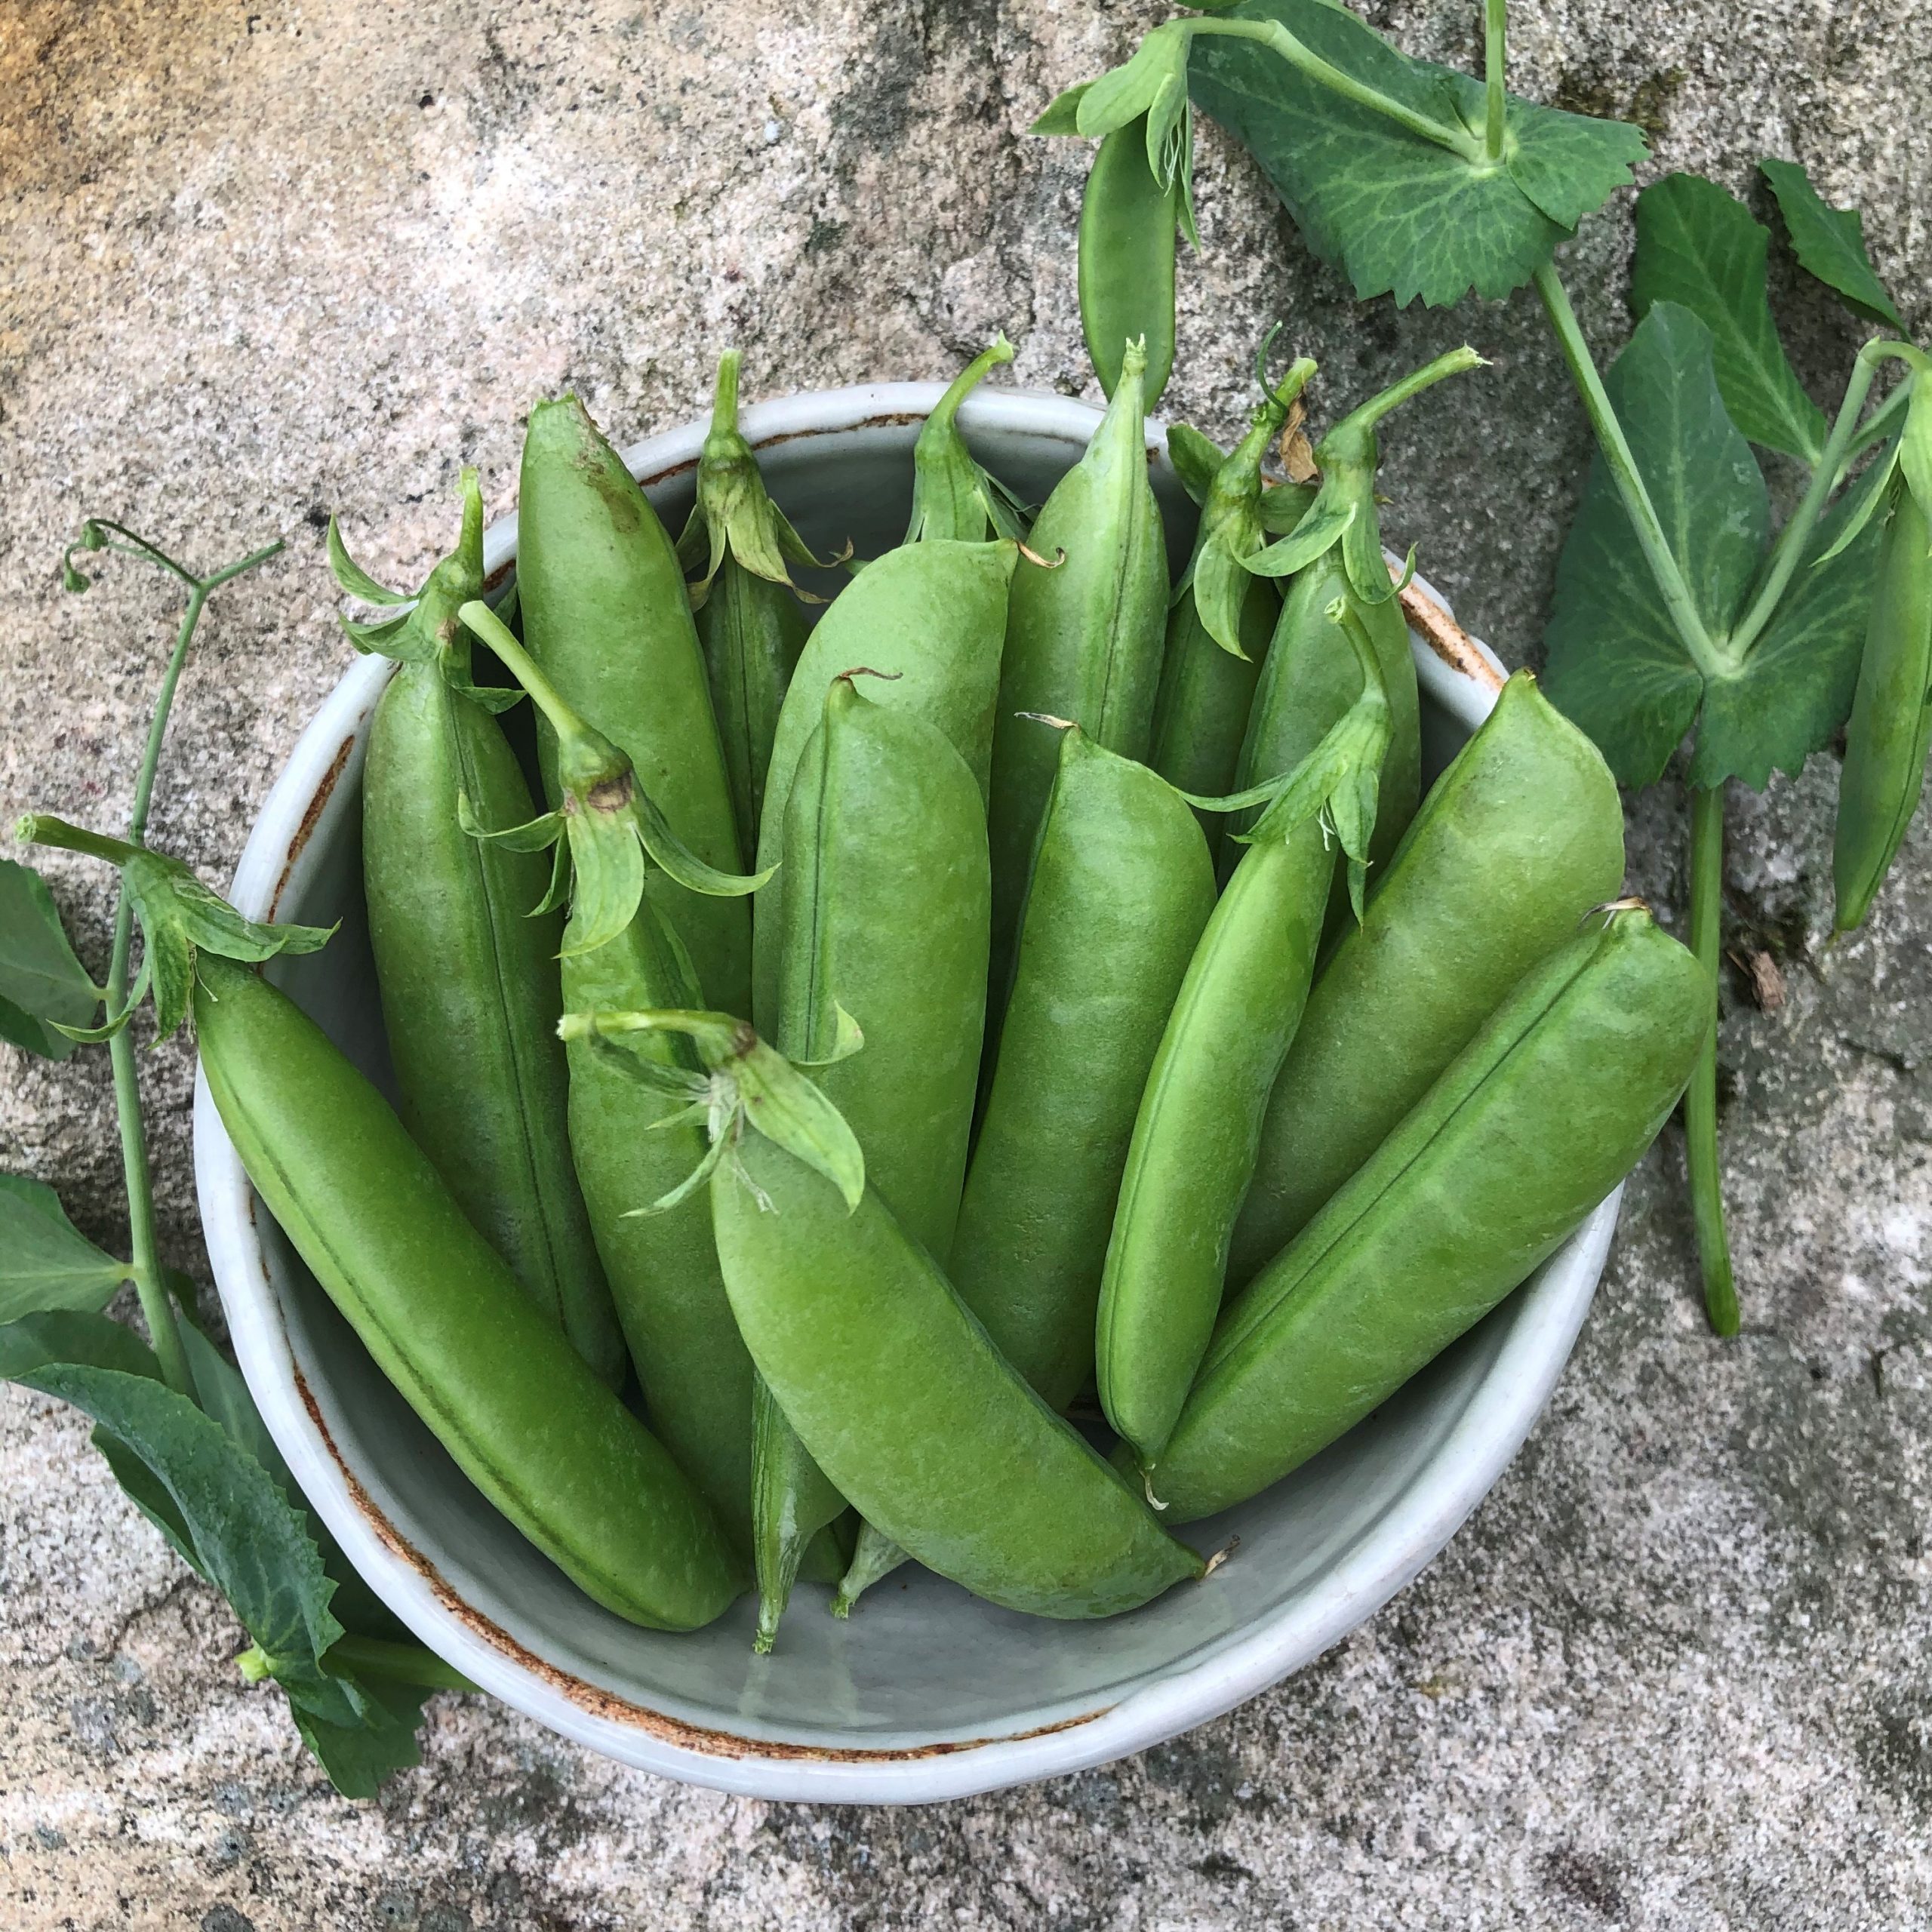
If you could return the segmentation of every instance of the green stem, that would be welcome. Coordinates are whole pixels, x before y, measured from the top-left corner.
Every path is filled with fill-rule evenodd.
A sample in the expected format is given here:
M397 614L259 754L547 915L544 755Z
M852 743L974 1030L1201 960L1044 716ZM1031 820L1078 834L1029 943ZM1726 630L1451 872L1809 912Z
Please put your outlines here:
M1741 661L1768 623L1798 568L1826 503L1835 491L1845 467L1857 422L1876 374L1876 363L1897 345L1878 340L1866 344L1858 355L1830 435L1800 503L1778 537L1761 584L1749 609L1733 630L1729 645L1734 655Z
M559 737L589 736L589 730L552 685L539 666L504 623L479 599L463 604L457 614L463 625L489 647L521 685Z
M1910 390L1909 384L1901 384L1887 395L1854 438L1844 459L1846 467L1869 449L1886 439L1896 429L1909 405ZM1835 481L1843 482L1842 473Z
M139 1298L166 1385L179 1392L192 1395L193 1383L162 1267L131 1031L124 1027L109 1043L128 1205L132 1269ZM137 775L129 820L128 844L143 847L161 752L175 694L195 631L211 590L278 553L284 546L279 540L202 580L189 579L191 593L162 681ZM117 909L107 987L106 1011L117 1014L125 1002L130 979L134 907L123 887ZM143 539L134 538L156 561L180 576L186 573Z
M1552 263L1546 263L1535 272L1534 281L1584 404L1601 448L1657 587L1686 651L1706 677L1722 677L1734 668L1719 652L1702 620L1619 423L1566 292Z
M1323 439L1322 449L1340 448L1352 438L1358 438L1372 430L1383 418L1418 394L1449 377L1484 366L1484 358L1471 346L1466 344L1442 354L1357 408L1335 426Z
M1683 1100L1687 1169L1708 1319L1715 1333L1728 1337L1738 1333L1740 1318L1724 1214L1716 1121L1716 1066L1723 853L1723 791L1720 787L1693 790L1690 914L1691 949L1711 979L1712 1023Z
M1491 162L1502 161L1506 132L1506 0L1484 0L1484 46L1486 94L1484 152Z
M345 1635L330 1648L324 1661L365 1675L424 1687L475 1693L478 1687L462 1673L423 1646L356 1635Z
M1389 119L1421 139L1452 152L1472 164L1485 159L1482 145L1465 130L1430 118L1342 71L1319 56L1278 22L1209 18L1189 20L1193 35L1223 35L1254 40L1266 45L1315 82L1357 105Z

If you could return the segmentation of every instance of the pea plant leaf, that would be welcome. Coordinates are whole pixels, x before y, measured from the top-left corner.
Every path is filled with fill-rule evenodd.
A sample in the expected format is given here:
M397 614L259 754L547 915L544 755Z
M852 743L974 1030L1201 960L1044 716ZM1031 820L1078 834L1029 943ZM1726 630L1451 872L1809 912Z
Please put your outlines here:
M91 979L73 952L45 882L34 869L11 860L0 860L0 1038L45 1058L63 1060L74 1051L75 1042L57 1029L60 1026L85 1026L92 1019L100 1000Z
M132 1278L130 1266L97 1247L72 1226L53 1189L26 1177L0 1173L0 1324L54 1310L76 1310L92 1315L103 1308L123 1281Z
M1646 188L1636 199L1637 245L1632 277L1632 311L1640 320L1660 300L1678 303L1700 318L1711 331L1717 385L1731 420L1750 441L1817 464L1828 434L1824 414L1804 392L1786 357L1771 314L1765 285L1768 231L1724 189L1701 177L1678 172Z
M245 1414L225 1400L235 1431L161 1383L153 1356L130 1332L101 1315L55 1310L0 1326L0 1376L68 1402L94 1420L94 1439L124 1489L191 1568L223 1592L288 1698L298 1728L337 1786L348 1795L371 1795L386 1772L420 1761L414 1733L425 1691L333 1668L326 1654L346 1633L334 1610L337 1587L300 1506L245 1444L260 1423L243 1392ZM210 1364L220 1359L206 1343L191 1352L197 1376L221 1385Z
M1472 159L1326 87L1265 47L1247 40L1203 33L1193 42L1189 82L1195 103L1253 152L1316 254L1344 268L1361 299L1392 293L1400 306L1419 297L1426 306L1448 306L1469 293L1499 299L1527 282L1581 217L1631 179L1630 168L1647 150L1636 128L1548 109L1509 97L1503 165ZM1242 0L1226 17L1279 22L1331 66L1417 114L1466 133L1484 126L1484 87L1474 78L1404 56L1333 0Z
M1734 675L1709 680L1689 777L1692 785L1707 788L1732 775L1761 790L1774 769L1795 775L1807 757L1827 744L1849 715L1859 673L1884 520L1870 518L1835 557L1829 555L1859 506L1854 491L1847 495L1814 532L1798 571L1772 619Z
M1679 640L1601 452L1593 460L1580 510L1559 561L1543 683L1548 696L1595 740L1620 783L1635 787L1654 783L1697 716L1704 695L1704 675ZM1749 444L1727 415L1715 377L1712 331L1679 304L1657 301L1608 373L1605 384L1675 556L1707 629L1725 639L1763 555L1769 525L1768 494Z
M1853 311L1871 321L1903 333L1906 325L1871 261L1864 241L1861 217L1855 209L1834 209L1826 204L1801 165L1768 157L1759 165L1777 200L1795 254L1801 267L1835 291Z

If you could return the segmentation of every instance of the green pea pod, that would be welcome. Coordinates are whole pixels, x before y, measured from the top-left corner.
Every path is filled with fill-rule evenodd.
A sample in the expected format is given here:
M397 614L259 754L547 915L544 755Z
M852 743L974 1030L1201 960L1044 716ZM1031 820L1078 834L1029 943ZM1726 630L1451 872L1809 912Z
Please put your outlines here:
M1158 1527L1135 1491L1038 1398L1002 1358L923 1247L901 1230L880 1192L868 1188L854 1211L820 1174L755 1133L712 1179L714 1222L731 1303L756 1363L816 1463L875 1528L923 1564L998 1605L1054 1618L1096 1617L1128 1610L1202 1571L1201 1560Z
M973 457L958 427L958 414L961 404L993 367L1011 363L1014 350L1002 334L953 381L924 423L915 445L913 503L905 542L945 540L981 542L998 538L1020 539L1026 535L1026 520L1018 500Z
M676 553L644 494L574 396L532 408L523 452L519 500L518 589L526 645L566 703L622 748L677 839L717 872L734 873L740 860L731 784L705 665ZM740 1012L749 1008L750 924L748 908L731 900L697 895L661 871L650 875L645 887L687 945L707 998ZM556 787L553 741L542 730L547 783Z
M1168 569L1160 516L1149 483L1139 384L1122 383L1081 460L1057 483L1036 521L1030 542L1044 555L1062 558L1051 569L1029 564L1014 580L993 743L990 826L993 884L992 985L1004 992L1035 839L1057 768L1057 747L1024 713L1044 714L1072 721L1104 748L1135 760L1146 756L1164 638ZM1137 374L1142 352L1130 344L1127 360Z
M1892 864L1919 803L1932 729L1932 527L1912 491L1902 478L1894 482L1893 507L1882 537L1877 581L1846 738L1834 840L1835 934L1861 925Z
M1178 179L1163 184L1149 164L1146 116L1143 115L1103 136L1092 163L1082 199L1078 238L1078 285L1084 334L1096 374L1109 398L1116 393L1124 366L1123 346L1131 340L1144 343L1146 358L1140 374L1143 406L1154 408L1166 386L1174 361L1176 335L1176 258L1183 191Z
M740 853L755 852L767 769L779 712L792 672L804 647L808 627L789 565L817 565L816 559L766 492L752 449L737 427L740 353L731 349L719 358L712 418L699 461L694 506L677 547L685 567L702 571L690 592L730 782Z
M1418 685L1407 626L1398 602L1367 603L1354 596L1338 552L1331 551L1293 577L1260 672L1236 767L1235 787L1247 789L1295 768L1354 701L1361 680L1346 631L1327 614L1337 598L1346 595L1371 638L1390 709L1391 739L1382 770L1372 861L1383 865L1395 849L1415 814L1420 792L1420 745Z
M876 703L921 717L940 730L967 762L985 796L992 744L994 712L1007 620L1008 587L1019 551L1014 543L928 540L895 549L869 565L833 601L808 641L777 721L763 808L758 850L761 868L778 865L783 857L785 808L799 759L821 721L825 694L835 678L861 666L881 674L872 686ZM778 1031L778 984L788 880L783 868L759 893L755 905L756 983L752 1016L771 1033Z
M1151 764L1183 792L1219 795L1234 790L1258 680L1281 606L1272 584L1244 569L1245 559L1263 545L1262 460L1315 365L1305 359L1295 365L1279 391L1269 391L1239 446L1217 466L1203 508L1192 557L1171 601L1161 677L1155 703ZM1201 814L1211 852L1218 854L1223 831L1219 816ZM1304 508L1313 501L1313 490L1290 485L1287 489Z
M905 1231L942 1262L952 1248L965 1166L984 1023L988 887L985 827L979 792L967 765L937 726L862 694L851 676L835 679L823 701L823 723L796 771L788 805L786 842L791 882L781 978L780 1051L796 1063L824 1066L817 1084L848 1122L864 1155L869 1185L884 1195ZM857 1023L864 1050L832 1063L842 1014Z
M985 1112L971 1161L949 1270L956 1288L1006 1358L1053 1408L1063 1411L1094 1373L1094 1321L1109 1232L1135 1116L1168 1015L1214 901L1214 870L1197 821L1180 795L1143 766L1105 750L1075 726L1065 731L1029 888L1009 1001Z
M1543 699L1528 672L1510 678L1488 718L1432 789L1367 904L1361 925L1340 940L1318 979L1269 1103L1254 1177L1230 1247L1229 1285L1238 1288L1278 1251L1370 1155L1480 1027L1502 992L1571 933L1582 914L1620 892L1623 869L1623 814L1614 782L1594 745Z
M552 1030L558 1002L558 918L526 916L543 895L546 867L536 854L479 844L463 832L457 801L465 796L498 823L527 820L535 810L515 755L470 682L470 641L457 611L482 589L482 506L474 472L465 472L463 531L457 552L438 565L398 629L365 643L401 658L372 717L363 783L363 865L371 944L402 1118L471 1221L509 1263L512 1274L607 1383L623 1380L623 1346L570 1156L564 1052ZM338 574L358 595L371 580L355 569L331 525Z
M695 1629L718 1617L743 1587L742 1561L675 1463L521 1291L374 1088L298 1008L251 971L203 952L194 1001L202 1066L223 1121L257 1191L377 1364L488 1500L596 1601L627 1620L654 1629Z
M1220 1307L1232 1230L1252 1173L1269 1097L1306 1004L1340 851L1346 855L1357 912L1374 820L1378 771L1390 737L1389 709L1366 629L1354 618L1347 627L1357 660L1359 694L1354 705L1287 781L1247 837L1247 849L1208 921L1168 1018L1136 1119L1101 1285L1096 1345L1100 1392L1109 1420L1147 1466L1155 1462L1180 1412Z
M904 1549L869 1523L862 1522L857 1538L852 1558L839 1583L832 1606L832 1614L842 1620L848 1617L862 1594L909 1560Z
M983 1027L988 886L983 801L971 770L940 730L917 715L874 703L841 676L825 696L822 723L792 777L784 834L789 883L780 981L780 1051L794 1061L823 1066L817 1083L849 1125L864 1156L869 1188L893 1203L910 1236L941 1258L951 1245L964 1174ZM806 1540L843 1509L844 1499L791 1441L782 1417L761 1420L756 1500L761 1642L769 1647ZM855 1021L865 1044L857 1055L839 1055L841 1028Z
M1710 982L1693 955L1636 909L1617 909L1528 974L1355 1177L1227 1309L1151 1481L1178 1522L1211 1514L1257 1493L1345 1433L1495 1306L1558 1245L1640 1158L1677 1102L1711 1021Z
M589 1035L568 1043L570 1140L597 1242L653 1426L740 1549L752 1549L753 1371L726 1300L703 1190L653 1212L703 1161L707 1149L701 1124L668 1118L675 1101L638 1078L634 1058L684 1078L688 1106L703 1078L689 1045L675 1035L638 1035L620 1047ZM654 906L647 902L620 936L590 951L566 955L561 980L565 1011L691 1007L697 999L674 943Z

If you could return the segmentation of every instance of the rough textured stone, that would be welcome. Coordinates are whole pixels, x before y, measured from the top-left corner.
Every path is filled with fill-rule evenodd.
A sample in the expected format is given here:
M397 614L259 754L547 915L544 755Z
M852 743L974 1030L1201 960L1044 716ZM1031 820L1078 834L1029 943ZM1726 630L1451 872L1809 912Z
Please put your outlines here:
M1914 1923L1932 1911L1932 1708L1924 1689L1932 1347L1924 1298L1932 1208L1932 834L1917 833L1866 934L1824 957L1831 755L1734 811L1731 937L1780 962L1792 996L1774 1015L1726 992L1727 1160L1748 1330L1727 1348L1703 1332L1673 1129L1638 1174L1598 1310L1548 1417L1475 1519L1426 1577L1315 1668L1223 1721L1132 1761L1032 1790L909 1814L777 1808L665 1785L581 1755L501 1709L446 1698L433 1708L426 1764L361 1807L334 1799L299 1751L275 1696L237 1681L235 1627L120 1500L72 1414L11 1390L0 1396L5 1518L0 1886L12 1927L414 1929L796 1925L1813 1927ZM0 32L0 628L9 704L0 745L0 820L28 804L111 822L123 809L170 621L160 581L115 562L85 601L59 595L57 546L84 512L113 514L205 561L288 531L288 557L221 597L185 687L159 793L156 837L219 878L296 731L343 664L319 546L334 508L379 571L420 572L447 534L457 466L478 463L493 509L508 504L527 403L568 383L626 436L697 414L716 348L735 338L755 392L944 372L1003 325L1026 384L1083 386L1070 238L1083 154L1023 134L1054 91L1118 55L1155 11L1058 0L871 0L295 5L12 0ZM1496 366L1426 398L1389 430L1390 526L1512 660L1532 660L1586 433L1530 300L1443 313L1360 306L1306 254L1249 168L1208 130L1171 411L1226 434L1242 410L1254 341L1272 316L1321 363L1324 411L1467 335ZM1524 93L1645 120L1657 157L1747 190L1760 152L1796 154L1836 201L1853 200L1909 315L1932 322L1921 184L1932 165L1925 1L1523 5L1512 77ZM51 1069L0 1053L0 1152L55 1180L91 1233L121 1238L106 1079L97 1056ZM169 1252L194 1266L185 1049L143 1061ZM1627 196L1566 253L1591 334L1620 337ZM1829 397L1856 334L1774 251L1800 368ZM1634 807L1633 878L1669 909L1681 903L1682 801L1668 784ZM1472 61L1475 8L1408 0L1371 10L1415 51ZM103 952L107 900L97 868L48 866L87 956Z

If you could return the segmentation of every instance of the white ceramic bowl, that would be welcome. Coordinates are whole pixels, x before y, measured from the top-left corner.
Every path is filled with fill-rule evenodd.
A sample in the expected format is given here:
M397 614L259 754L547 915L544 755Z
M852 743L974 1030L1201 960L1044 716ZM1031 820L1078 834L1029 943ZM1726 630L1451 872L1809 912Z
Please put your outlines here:
M906 1803L952 1798L1097 1764L1164 1740L1231 1707L1318 1656L1383 1604L1437 1554L1516 1451L1561 1371L1597 1282L1617 1215L1613 1195L1531 1281L1367 1423L1289 1480L1191 1534L1204 1549L1239 1535L1239 1553L1205 1584L1181 1586L1133 1614L1100 1624L1054 1623L998 1610L924 1572L895 1577L869 1595L848 1623L829 1617L824 1592L803 1586L772 1657L752 1655L749 1600L703 1632L669 1635L634 1629L586 1598L485 1503L386 1383L255 1200L203 1083L196 1094L195 1168L207 1244L242 1370L298 1481L365 1579L421 1640L485 1688L574 1741L651 1772L774 1799ZM323 954L278 964L275 976L374 1076L389 1078L359 885L359 775L367 725L389 666L374 657L353 663L300 739L254 828L232 887L236 905L252 917L343 924ZM774 494L821 553L851 537L865 555L899 540L907 509L912 441L938 385L868 386L768 402L743 413ZM967 404L963 427L989 466L1037 502L1085 445L1098 412L1072 399L992 391ZM1437 771L1494 703L1495 660L1430 647L1417 635L1427 764ZM674 533L688 506L703 426L695 423L626 453ZM1193 518L1155 432L1155 475L1178 559ZM487 534L491 570L504 573L515 555L513 519Z

